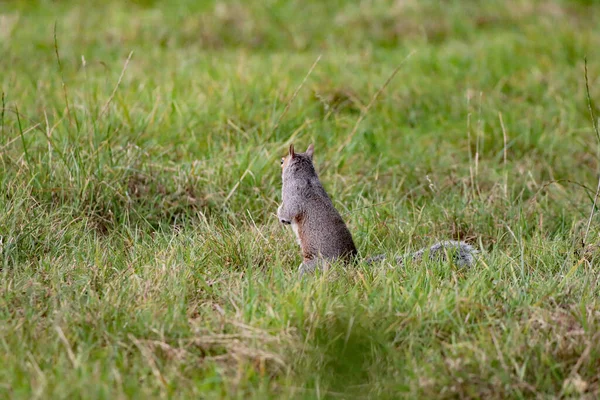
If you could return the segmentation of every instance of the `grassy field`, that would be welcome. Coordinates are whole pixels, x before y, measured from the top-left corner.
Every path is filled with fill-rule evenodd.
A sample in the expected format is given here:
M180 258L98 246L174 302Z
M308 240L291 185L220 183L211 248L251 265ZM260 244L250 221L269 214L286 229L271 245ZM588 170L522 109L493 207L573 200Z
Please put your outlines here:
M599 397L600 389L599 215L590 216L600 170L598 138L589 113L600 114L600 6L593 1L317 1L226 2L222 1L12 1L0 5L0 398L542 398ZM401 254L446 238L463 239L483 249L480 263L466 271L448 263L338 267L326 274L299 280L295 271L302 259L291 230L279 224L276 217L281 185L279 160L291 142L301 149L314 142L316 166L323 182L352 231L361 254ZM587 55L590 102L586 93L584 59Z

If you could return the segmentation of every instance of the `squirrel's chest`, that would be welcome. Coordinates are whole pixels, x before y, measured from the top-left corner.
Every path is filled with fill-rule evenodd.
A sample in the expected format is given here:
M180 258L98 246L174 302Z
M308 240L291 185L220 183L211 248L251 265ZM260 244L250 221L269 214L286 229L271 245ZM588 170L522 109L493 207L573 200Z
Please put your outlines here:
M294 233L296 236L298 242L301 246L301 241L300 237L299 226L297 222L295 221L294 220L291 224L292 229Z

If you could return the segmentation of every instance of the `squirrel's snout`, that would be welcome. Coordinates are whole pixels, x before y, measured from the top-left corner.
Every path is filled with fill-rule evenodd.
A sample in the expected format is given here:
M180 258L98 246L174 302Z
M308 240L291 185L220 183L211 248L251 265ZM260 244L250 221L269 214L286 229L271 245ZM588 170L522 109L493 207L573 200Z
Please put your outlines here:
M290 225L291 223L291 221L283 219L280 219L280 221L281 223Z

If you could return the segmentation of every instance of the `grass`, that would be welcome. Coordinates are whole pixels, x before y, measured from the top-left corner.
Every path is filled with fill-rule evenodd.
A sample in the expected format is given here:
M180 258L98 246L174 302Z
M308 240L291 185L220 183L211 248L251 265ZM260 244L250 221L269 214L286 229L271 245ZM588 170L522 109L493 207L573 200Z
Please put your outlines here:
M599 229L597 211L584 241L600 170L598 144L588 108L583 66L587 55L591 108L597 117L600 98L599 6L591 1L491 1L487 2L373 1L163 2L157 1L55 2L41 1L0 2L0 350L0 398L466 398L597 397L600 393ZM343 267L309 279L296 278L301 257L292 233L274 217L280 196L280 158L291 141L300 149L315 142L315 161L322 180L351 229L362 254L400 254L445 238L468 240L483 250L481 262L466 271L445 263ZM368 107L398 65L398 73Z

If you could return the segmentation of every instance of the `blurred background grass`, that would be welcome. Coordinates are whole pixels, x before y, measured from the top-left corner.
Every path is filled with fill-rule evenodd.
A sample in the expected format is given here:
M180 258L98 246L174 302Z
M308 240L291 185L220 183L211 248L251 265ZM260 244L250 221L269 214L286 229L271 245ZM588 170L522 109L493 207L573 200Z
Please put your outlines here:
M598 178L598 141L592 127L585 88L584 59L587 55L592 112L598 115L598 62L600 6L593 1L334 1L205 1L8 1L0 2L0 85L3 99L0 120L0 252L4 359L0 388L8 394L65 396L94 387L93 396L174 395L177 387L184 395L301 396L300 386L337 393L349 379L373 396L387 393L475 395L521 395L579 390L571 370L598 329L595 275L591 267L596 259L597 218L582 244ZM280 188L279 159L291 141L301 148L315 142L317 170L348 223L363 254L403 252L442 238L465 239L486 251L486 264L461 280L448 267L390 272L350 271L334 285L318 281L298 286L293 273L300 260L293 238L274 219ZM566 355L548 339L580 324L586 329ZM588 393L598 393L594 361L586 359L581 372ZM555 325L549 336L529 336L537 322ZM475 354L448 339L457 334L483 352ZM502 364L502 354L526 365L516 372ZM373 97L399 65L397 74L368 109ZM483 327L512 326L488 336ZM464 361L448 368L448 353ZM475 326L460 320L472 312ZM484 370L488 358L498 362Z

